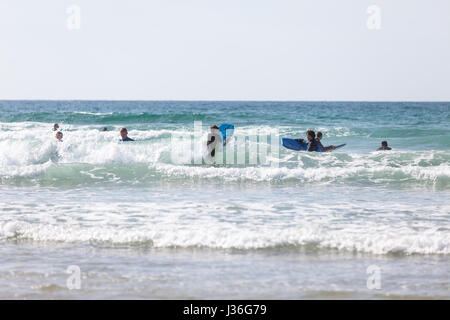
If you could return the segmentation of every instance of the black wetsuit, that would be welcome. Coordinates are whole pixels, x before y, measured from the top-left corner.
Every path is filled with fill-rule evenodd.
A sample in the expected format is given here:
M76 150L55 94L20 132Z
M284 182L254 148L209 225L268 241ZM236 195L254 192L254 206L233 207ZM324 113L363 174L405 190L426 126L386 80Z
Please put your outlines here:
M212 138L208 141L207 142L207 146L208 146L215 141L215 137L213 136L210 137ZM212 149L211 154L210 152L211 157L214 157L215 155L215 149L216 148Z
M311 151L309 152L316 151L316 152L319 150L320 142L318 142L315 138L314 140L310 142L311 141L306 141L303 139L294 139L298 142L302 144L307 144L306 151Z
M379 148L378 147L377 151L387 150L391 150L391 148L387 146L383 146Z
M124 139L119 140L123 142L130 141L134 141L134 140L128 137Z
M212 134L210 138L207 142L207 146L208 146L215 141L216 137L213 135ZM215 148L213 148L210 154L212 158L213 157L215 156Z
M322 147L323 150L324 147L321 142L320 139L317 138L315 139L319 147Z
M317 152L319 148L319 144L317 140L315 139L313 140L308 142L307 149L306 151L312 152L313 151Z

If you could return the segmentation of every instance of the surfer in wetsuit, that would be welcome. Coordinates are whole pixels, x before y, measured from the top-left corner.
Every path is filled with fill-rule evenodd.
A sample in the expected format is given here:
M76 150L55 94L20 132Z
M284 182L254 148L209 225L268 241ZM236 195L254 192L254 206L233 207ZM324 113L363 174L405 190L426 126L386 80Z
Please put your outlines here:
M309 130L306 132L308 141L307 150L305 150L310 152L314 151L318 152L319 145L316 139L316 136L314 131L313 130Z
M127 141L134 141L134 140L128 137L128 132L126 128L124 127L123 126L120 130L120 134L122 138L122 139L119 140L124 142Z
M321 141L322 137L322 133L318 131L316 140L319 146L322 147L322 152L323 152L327 151L332 150L337 148L333 145L328 146L326 147L322 145Z
M208 153L211 157L215 157L215 149L218 143L222 143L222 138L218 128L217 125L213 125L209 128L211 129L211 133L208 134L207 143L207 151Z
M387 150L391 150L390 146L389 148L388 145L387 141L382 141L381 143L381 147L378 148L377 151Z
M315 151L317 152L319 148L319 144L316 138L315 132L312 130L307 130L306 134L308 142L307 143L307 144L306 151L311 151L309 152ZM294 139L297 141L303 144L305 144L306 142L303 140L305 139Z

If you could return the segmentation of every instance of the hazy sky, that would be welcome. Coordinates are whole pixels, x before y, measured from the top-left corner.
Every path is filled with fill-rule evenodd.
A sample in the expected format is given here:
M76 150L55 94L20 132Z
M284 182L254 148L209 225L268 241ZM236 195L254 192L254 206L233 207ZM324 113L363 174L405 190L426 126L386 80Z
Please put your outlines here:
M0 99L109 99L180 100L429 100L450 101L450 0L168 0L71 0L0 0ZM67 11L72 4L80 8L80 29L69 30L77 26L76 13ZM366 11L371 4L381 9L379 17ZM370 16L373 28L379 22L380 29L369 29L367 23Z

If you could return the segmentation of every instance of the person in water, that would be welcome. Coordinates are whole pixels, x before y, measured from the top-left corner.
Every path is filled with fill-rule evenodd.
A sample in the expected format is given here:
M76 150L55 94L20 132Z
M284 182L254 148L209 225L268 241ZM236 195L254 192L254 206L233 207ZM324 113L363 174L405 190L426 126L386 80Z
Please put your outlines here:
M59 131L55 134L55 138L59 141L62 142L63 134L61 131Z
M107 127L104 127L102 130L102 132L108 131Z
M221 135L219 129L217 125L213 125L210 127L211 131L208 135L207 142L207 151L210 155L211 157L215 157L215 149L218 143L223 143Z
M317 137L316 139L319 146L322 147L322 152L323 152L327 151L332 150L337 148L333 145L328 146L326 147L322 145L321 140L323 136L321 132L319 132L317 133Z
M120 130L120 134L122 139L119 141L134 141L134 140L128 137L128 132L126 128L124 127L123 126Z
M59 127L59 126L56 122L53 127L53 131L58 131Z
M312 130L307 130L306 134L308 142L307 143L307 147L306 151L313 152L311 151L315 151L317 152L319 148L319 144L316 138L315 132ZM294 139L297 141L303 144L305 143L304 139Z
M387 150L391 150L390 146L389 148L388 145L387 141L382 141L381 143L381 147L378 148L377 151Z

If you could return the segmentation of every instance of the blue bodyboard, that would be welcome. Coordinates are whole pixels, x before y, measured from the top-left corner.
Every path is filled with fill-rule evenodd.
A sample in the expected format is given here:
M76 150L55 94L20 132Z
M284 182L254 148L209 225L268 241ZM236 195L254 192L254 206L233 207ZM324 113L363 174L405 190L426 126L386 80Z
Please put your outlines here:
M307 143L305 142L301 142L293 139L287 138L282 138L282 145L287 148L292 150L299 151L306 151L307 147Z
M292 150L299 151L306 151L307 149L308 143L305 141L301 142L294 139L284 138L282 138L282 145L287 148ZM336 147L336 148L332 150L328 150L331 151L341 148L347 144L342 144L337 146ZM321 148L319 145L318 152L322 152L322 147Z
M334 150L344 147L346 144L344 143L345 144L337 145L336 148Z
M222 124L219 126L219 130L221 133L224 144L226 143L226 140L232 136L234 132L234 125L230 124Z

